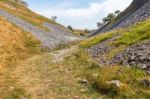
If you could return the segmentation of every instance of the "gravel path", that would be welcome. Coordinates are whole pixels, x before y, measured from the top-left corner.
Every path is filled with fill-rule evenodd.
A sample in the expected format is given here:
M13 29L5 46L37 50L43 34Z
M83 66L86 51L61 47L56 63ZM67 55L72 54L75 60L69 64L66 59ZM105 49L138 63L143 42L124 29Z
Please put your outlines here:
M73 46L70 48L64 49L57 51L52 54L52 58L53 57L51 61L54 63L61 63L59 62L63 61L64 57L66 57L70 55L71 55L71 52L72 54L74 50L78 48L77 46Z

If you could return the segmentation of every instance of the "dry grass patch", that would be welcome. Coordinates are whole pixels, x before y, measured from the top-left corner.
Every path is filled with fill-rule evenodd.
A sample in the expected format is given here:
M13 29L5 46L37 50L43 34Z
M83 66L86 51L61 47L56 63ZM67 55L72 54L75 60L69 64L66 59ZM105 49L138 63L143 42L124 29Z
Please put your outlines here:
M39 52L39 47L38 49L40 42L33 37L30 33L25 32L20 29L16 27L12 24L8 22L4 19L0 17L0 25L1 23L0 28L0 65L10 66L11 65L15 64L18 60L23 59L24 59L32 54L34 54L35 52L35 54Z
M99 91L100 93L107 94L107 95L116 99L125 99L123 98L133 99L138 97L138 99L148 99L148 98L150 95L150 93L144 93L149 90L149 89L142 86L140 82L141 79L146 78L150 78L145 72L137 68L133 67L129 67L113 66L104 66L106 67L97 68L87 69L85 74L86 74L87 79L88 79L95 89ZM120 87L116 86L113 84L107 83L115 80L119 80L121 82L121 86Z

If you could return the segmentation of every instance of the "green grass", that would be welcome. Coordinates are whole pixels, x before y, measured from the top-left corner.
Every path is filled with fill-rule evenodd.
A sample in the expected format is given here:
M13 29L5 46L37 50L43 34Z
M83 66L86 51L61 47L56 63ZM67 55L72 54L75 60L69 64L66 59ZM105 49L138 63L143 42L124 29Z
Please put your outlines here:
M115 40L113 44L112 42L112 45L119 46L130 46L134 44L136 44L145 40L146 40L150 39L150 20L146 20L142 22L141 22L136 25L134 25L125 29L118 30L107 33L101 34L85 40L80 43L80 46L84 48L88 48L92 46L102 42L116 36L116 35L120 35L120 39L119 37L116 41Z
M104 94L111 97L111 98L120 99L148 99L150 96L150 94L149 87L144 87L146 86L141 85L140 81L143 79L147 78L150 79L150 76L147 74L142 70L135 67L130 67L110 66L105 66L103 67L92 67L88 69L84 69L85 73L83 73L88 81L92 84L93 88L102 94ZM113 41L113 43L110 43L110 46L116 46L116 48L112 50L108 53L105 55L112 58L113 57L118 53L128 47L150 39L150 20L146 20L137 24L122 30L119 30L117 34L117 32L112 32L98 35L87 40L82 41L80 44L81 47L86 48L90 47L108 39L116 36L116 34L120 36L117 40ZM120 80L122 84L123 85L119 88L107 82L109 82L113 80Z
M86 79L91 83L88 85L93 92L94 90L100 93L100 95L104 96L108 96L107 99L109 98L122 99L135 99L133 98L142 99L148 99L148 98L150 95L148 86L147 88L140 83L141 80L146 78L150 78L148 74L144 73L146 72L138 68L132 67L111 66L98 67L100 66L94 60L90 58L88 54L81 49L76 52L71 56L67 58L66 59L65 64L69 63L69 66L73 64L74 66L73 70L75 70L78 75ZM122 84L123 85L119 88L107 82L111 81L113 80L120 80L120 81Z
M109 33L101 34L97 36L95 36L86 40L82 41L80 44L80 46L84 48L88 48L101 42L109 39L113 37L118 33L116 32L111 32Z
M150 25L150 20L146 20L146 21L140 23L127 29L118 40L116 40L113 44L117 46L123 45L130 46L134 44L136 44L145 40L146 40L150 39L150 27L149 29Z
M150 93L146 93L146 91L149 91L149 88L145 88L144 86L140 84L140 80L147 77L148 78L150 77L143 71L137 68L127 67L114 66L112 67L108 66L110 67L105 66L107 67L97 68L93 68L86 71L86 76L87 78L96 90L97 90L101 93L109 95L108 96L120 99L124 98L133 99L136 97L139 97L136 99L148 99L148 96L150 96ZM110 83L109 82L113 80L120 80L121 84L122 83L121 87L117 87ZM97 76L93 76L96 74L97 74Z
M7 98L10 99L17 99L17 97L21 97L22 96L31 98L38 98L38 96L33 97L35 96L32 94L40 94L42 99L48 97L46 96L51 96L57 99L67 99L71 97L72 99L75 95L76 96L82 99L96 99L100 98L105 99L113 99L111 98L118 99L136 99L145 99L149 97L148 88L146 88L139 83L141 79L148 78L149 76L143 71L137 68L125 67L118 66L110 67L99 67L98 63L95 61L82 49L75 48L68 56L64 57L64 60L58 63L55 63L51 62L52 57L52 53L54 54L59 52L43 53L39 55L36 55L22 62L15 67L17 68L13 68L7 72L4 72L5 76L6 79L5 83L0 83L8 90L9 86L13 86L17 90L12 91L5 91L4 93L0 89L0 95L1 93L3 97L14 97L12 98ZM120 80L123 85L120 89L115 86L110 84L106 82L113 80ZM83 79L87 79L89 83L87 84L89 85L83 85L79 82ZM0 77L2 81L3 80L3 76L1 75ZM40 90L38 92L34 90ZM23 87L18 87L21 86Z

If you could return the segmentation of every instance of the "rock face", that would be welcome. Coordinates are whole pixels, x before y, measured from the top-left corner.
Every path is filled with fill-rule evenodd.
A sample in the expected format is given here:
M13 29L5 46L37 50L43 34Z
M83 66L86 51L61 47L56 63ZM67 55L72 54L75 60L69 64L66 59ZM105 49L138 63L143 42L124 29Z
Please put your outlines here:
M65 31L67 32L60 33L61 30L66 31L60 28L58 30L58 28L56 25L57 29L55 31L55 26L53 25L50 26L46 25L46 27L48 27L52 30L51 32L47 32L40 29L36 27L30 23L26 21L11 14L1 9L0 10L0 16L3 17L12 23L19 27L25 31L32 33L37 39L41 41L42 45L42 47L48 50L53 48L59 45L60 44L64 44L70 42L70 41L79 40L79 38L72 35L69 35L69 32ZM58 31L60 32L57 32Z
M109 31L115 29L121 28L125 28L129 26L137 23L146 19L149 19L150 17L150 0L133 0L133 1L130 6L117 17L117 21L116 22L110 23L101 28L98 29L98 30L88 36L90 37L92 36L100 33Z

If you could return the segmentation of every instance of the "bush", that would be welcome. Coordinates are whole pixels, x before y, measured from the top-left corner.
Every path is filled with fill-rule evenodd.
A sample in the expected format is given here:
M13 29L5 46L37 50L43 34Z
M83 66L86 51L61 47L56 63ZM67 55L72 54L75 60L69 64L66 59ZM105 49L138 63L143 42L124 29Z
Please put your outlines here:
M67 28L72 31L74 31L72 27L72 26L69 25Z

